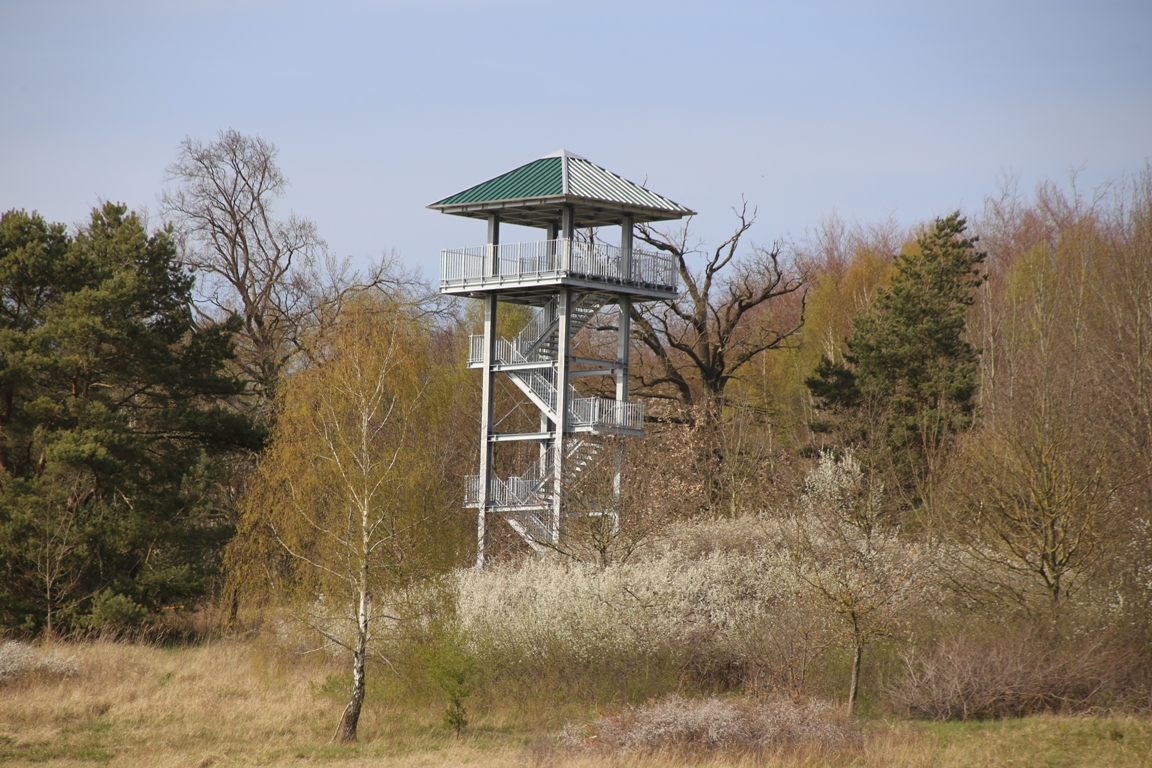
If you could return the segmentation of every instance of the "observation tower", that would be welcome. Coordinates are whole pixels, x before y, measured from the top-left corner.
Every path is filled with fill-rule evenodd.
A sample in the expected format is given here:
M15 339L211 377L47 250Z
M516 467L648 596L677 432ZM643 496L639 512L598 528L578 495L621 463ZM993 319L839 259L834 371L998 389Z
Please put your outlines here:
M678 282L677 263L668 255L632 247L635 224L679 219L694 212L563 149L429 205L435 211L487 221L487 244L441 251L440 293L483 299L483 333L470 338L469 367L482 370L482 402L479 473L466 478L465 507L478 509L477 566L484 564L488 515L500 515L536 551L559 544L565 512L565 495L602 447L605 436L637 436L643 433L643 405L628 401L630 309L639 303L675 299ZM615 360L573 356L573 341L601 311L616 314L617 338ZM497 376L505 376L518 392L518 407L540 412L536 431L498 431L508 414L495 412ZM508 339L497 334L497 307L502 302L520 305L528 323ZM571 382L581 377L612 377L615 385L614 399L583 395ZM546 238L535 242L501 243L501 223L544 229ZM608 227L619 227L619 246L606 244L592 234ZM512 470L506 477L497 476L497 452L518 443L522 450L501 459L498 466ZM621 462L617 460L614 491L620 494ZM524 442L538 444L538 450L522 451Z

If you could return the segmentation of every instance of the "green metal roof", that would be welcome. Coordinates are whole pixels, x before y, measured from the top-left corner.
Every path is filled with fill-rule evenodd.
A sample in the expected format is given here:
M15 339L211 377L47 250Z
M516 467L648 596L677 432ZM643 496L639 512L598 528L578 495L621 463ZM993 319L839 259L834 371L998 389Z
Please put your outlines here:
M561 157L544 157L434 203L428 207L437 208L466 203L488 202L563 195L563 162Z
M496 212L506 221L542 227L555 221L562 206L571 205L576 211L577 226L594 226L614 223L623 214L632 215L637 222L667 220L692 215L693 211L568 151L561 150L436 202L427 207L447 213L482 218Z

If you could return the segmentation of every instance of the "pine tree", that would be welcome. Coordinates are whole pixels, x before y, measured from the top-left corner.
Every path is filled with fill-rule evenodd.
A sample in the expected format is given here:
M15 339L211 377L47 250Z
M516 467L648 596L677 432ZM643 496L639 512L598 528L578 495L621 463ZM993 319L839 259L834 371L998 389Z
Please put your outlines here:
M916 239L916 245L895 257L892 283L879 290L873 304L856 318L844 364L824 360L807 383L818 403L835 414L843 434L857 444L873 472L883 464L893 471L898 488L907 491L913 502L926 503L931 495L931 477L950 436L972 424L979 352L965 339L966 312L984 278L980 267L986 255L975 247L979 238L966 236L966 220L956 212L940 220Z
M0 560L5 570L0 589L0 621L30 631L60 629L102 619L92 613L94 606L125 605L129 616L203 594L217 555L230 530L214 501L209 468L235 450L259 448L262 438L247 419L222 406L223 400L242 391L239 382L223 373L231 352L231 325L194 327L191 309L191 275L179 265L171 238L165 230L148 235L138 217L121 205L105 204L74 238L35 215L9 211L0 222Z

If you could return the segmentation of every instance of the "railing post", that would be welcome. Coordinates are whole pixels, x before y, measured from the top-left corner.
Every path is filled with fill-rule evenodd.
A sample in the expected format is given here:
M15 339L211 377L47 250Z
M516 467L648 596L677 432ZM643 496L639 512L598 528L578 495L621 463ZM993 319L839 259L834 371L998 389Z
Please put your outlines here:
M500 274L499 255L499 246L500 238L499 234L500 224L499 218L497 214L491 214L488 219L488 240L486 256L487 262L485 272L485 276L495 276Z
M567 205L562 209L561 234L562 239L561 272L568 273L571 269L572 243L574 236L574 211L571 205Z

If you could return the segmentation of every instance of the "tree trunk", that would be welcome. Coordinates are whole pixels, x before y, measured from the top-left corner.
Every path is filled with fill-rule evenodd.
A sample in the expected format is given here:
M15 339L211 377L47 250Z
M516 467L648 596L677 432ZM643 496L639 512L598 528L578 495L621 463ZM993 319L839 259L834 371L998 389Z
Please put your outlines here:
M340 741L344 743L353 743L357 741L358 720L360 716L365 693L365 663L366 649L363 635L361 635L353 656L353 684L352 697L343 714L340 726Z
M701 444L699 448L697 461L704 471L706 499L709 510L714 513L719 509L724 498L725 490L722 475L725 463L724 448L722 444L721 425L723 414L722 394L706 392L702 403L694 409L692 415L695 429Z
M353 685L352 698L345 710L341 721L340 738L342 743L353 743L357 741L358 722L365 694L365 663L369 624L369 602L367 594L367 559L361 558L360 578L361 588L357 616L358 631L355 648L353 652Z
M238 620L239 601L238 596L238 590L234 588L231 590L229 614L226 624L226 631L231 632L236 627Z
M857 644L855 648L853 663L851 673L849 695L847 707L849 714L853 714L858 696L858 691L861 665L863 648L863 644Z

